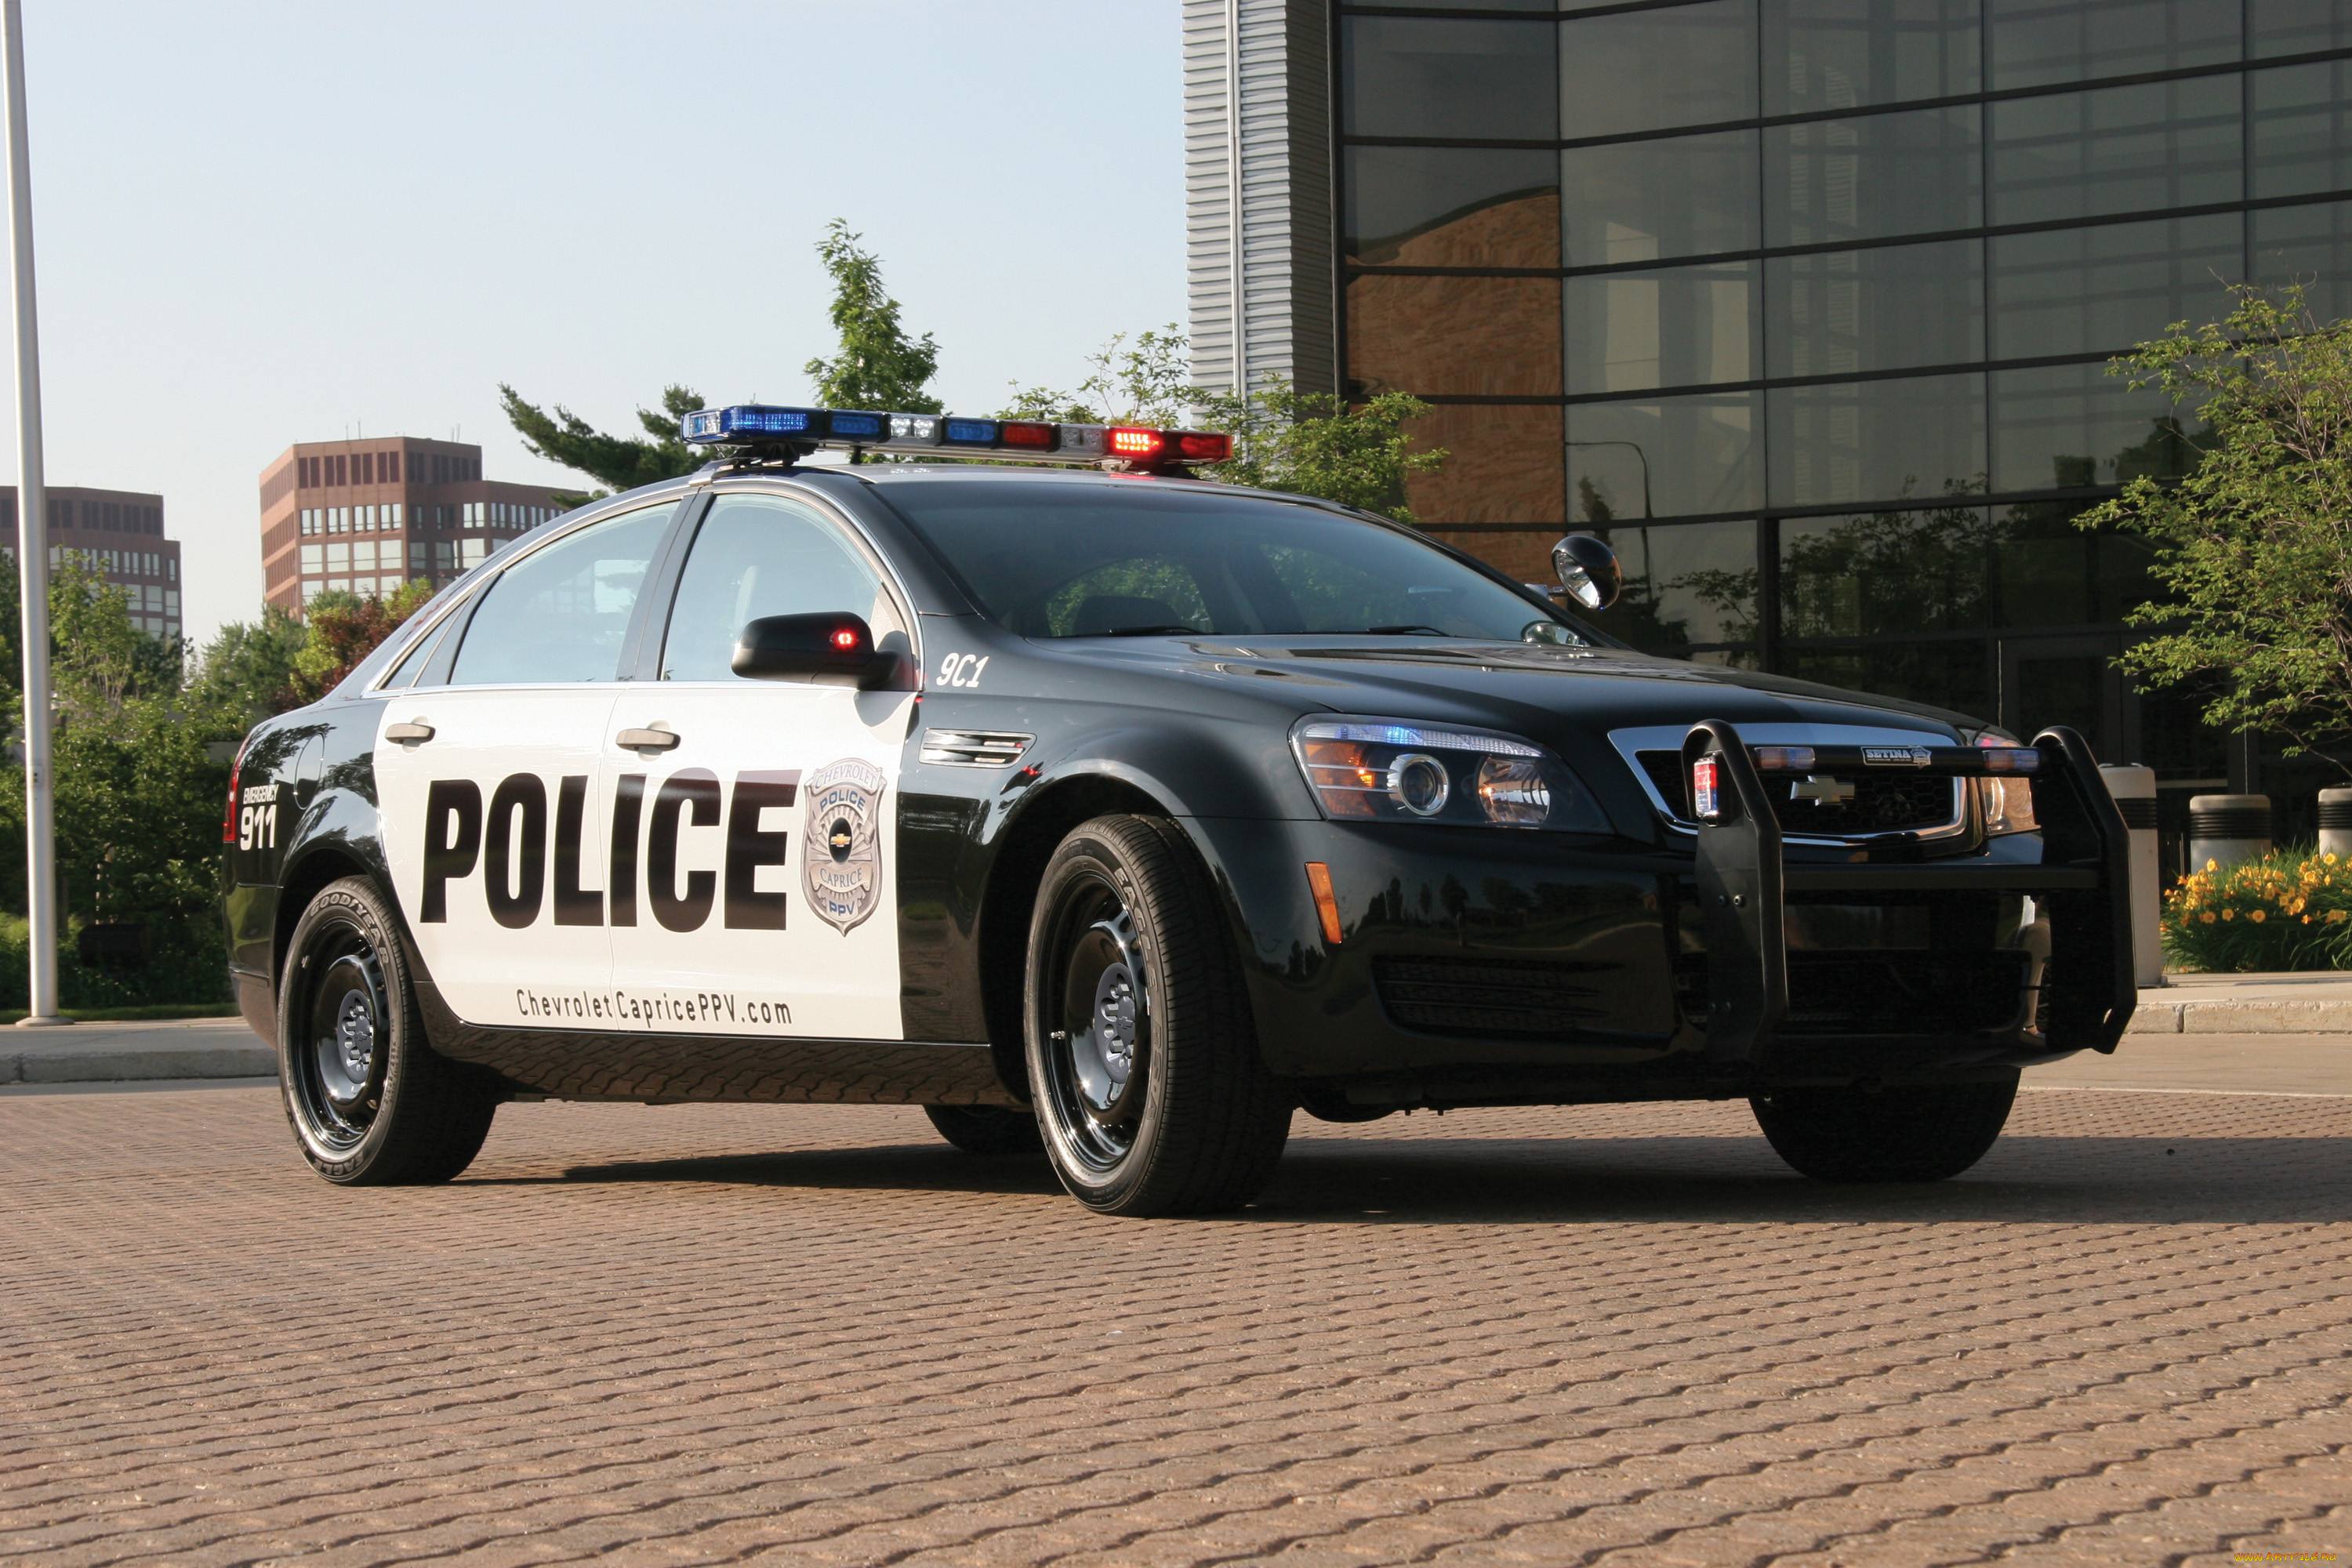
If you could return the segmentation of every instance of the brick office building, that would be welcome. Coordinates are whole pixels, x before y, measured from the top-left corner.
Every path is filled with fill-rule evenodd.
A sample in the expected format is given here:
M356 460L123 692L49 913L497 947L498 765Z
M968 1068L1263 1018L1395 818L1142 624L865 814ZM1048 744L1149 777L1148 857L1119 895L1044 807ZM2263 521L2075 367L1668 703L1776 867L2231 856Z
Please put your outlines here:
M368 595L390 593L409 578L427 578L437 587L562 509L548 489L484 479L479 446L404 437L295 444L274 459L261 473L260 500L266 601L297 615L319 593L333 589Z
M68 552L77 552L104 574L107 581L124 589L132 623L159 638L179 636L183 623L179 542L163 537L163 500L160 495L73 487L50 487L46 490L51 564L58 564ZM14 486L0 487L0 548L13 565L18 536L17 491Z

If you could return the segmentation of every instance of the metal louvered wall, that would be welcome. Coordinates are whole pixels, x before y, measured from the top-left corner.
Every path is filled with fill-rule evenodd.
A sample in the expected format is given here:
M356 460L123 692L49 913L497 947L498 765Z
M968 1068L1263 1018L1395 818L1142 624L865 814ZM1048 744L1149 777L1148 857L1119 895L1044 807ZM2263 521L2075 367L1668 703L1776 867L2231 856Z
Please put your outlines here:
M1330 19L1327 0L1184 0L1187 224L1191 329L1195 384L1222 390L1278 374L1307 390L1337 391ZM1230 84L1239 76L1238 104Z

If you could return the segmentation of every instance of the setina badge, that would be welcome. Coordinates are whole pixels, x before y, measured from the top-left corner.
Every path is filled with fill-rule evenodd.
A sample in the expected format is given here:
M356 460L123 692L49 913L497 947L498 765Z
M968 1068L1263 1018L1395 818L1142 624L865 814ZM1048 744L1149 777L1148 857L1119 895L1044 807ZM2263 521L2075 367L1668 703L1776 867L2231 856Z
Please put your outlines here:
M844 759L821 768L803 784L806 803L803 889L810 904L820 918L845 933L869 917L878 903L881 886L880 808L887 780L878 768L861 759Z

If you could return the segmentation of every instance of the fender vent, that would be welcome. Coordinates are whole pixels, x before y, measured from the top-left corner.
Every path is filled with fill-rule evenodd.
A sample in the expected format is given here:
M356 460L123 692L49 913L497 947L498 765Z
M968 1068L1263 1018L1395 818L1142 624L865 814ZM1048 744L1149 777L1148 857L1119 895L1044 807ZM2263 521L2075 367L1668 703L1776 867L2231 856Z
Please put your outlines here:
M1559 1039L1577 1034L1577 1020L1604 1017L1607 1010L1592 1003L1601 993L1587 982L1595 969L1612 969L1618 966L1496 959L1381 957L1373 961L1375 988L1383 1009L1399 1027L1457 1037Z
M1025 733L933 729L925 731L918 760L928 764L997 768L1007 766L1018 760L1034 737Z

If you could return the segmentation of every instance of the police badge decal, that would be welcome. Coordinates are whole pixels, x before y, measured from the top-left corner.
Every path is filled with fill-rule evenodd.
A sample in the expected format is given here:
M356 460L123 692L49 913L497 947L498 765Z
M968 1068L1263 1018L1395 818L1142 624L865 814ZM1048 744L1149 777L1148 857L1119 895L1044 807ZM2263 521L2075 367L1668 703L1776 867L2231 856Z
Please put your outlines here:
M866 919L878 904L881 888L880 808L887 780L878 768L861 759L844 759L825 765L803 783L806 802L803 889L816 915L845 933Z

